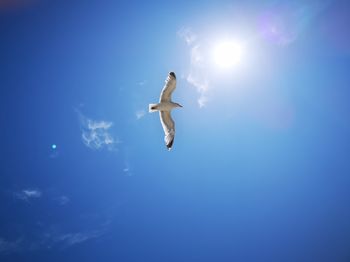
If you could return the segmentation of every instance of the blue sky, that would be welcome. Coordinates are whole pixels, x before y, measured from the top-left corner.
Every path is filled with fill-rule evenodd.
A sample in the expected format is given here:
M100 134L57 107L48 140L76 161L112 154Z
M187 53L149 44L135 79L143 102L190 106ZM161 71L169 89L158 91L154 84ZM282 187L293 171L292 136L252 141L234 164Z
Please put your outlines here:
M132 1L90 1L83 3L76 1L0 1L0 158L0 261L242 261L348 261L350 256L350 167L348 162L350 139L349 107L350 59L350 5L345 1L177 1L150 2ZM169 70L177 74L177 87L172 98L184 107L174 110L172 115L176 122L176 136L172 152L165 149L163 131L157 114L148 114L148 103L156 103ZM241 59L234 67L223 68L214 62L213 51L217 45L233 39L243 48Z

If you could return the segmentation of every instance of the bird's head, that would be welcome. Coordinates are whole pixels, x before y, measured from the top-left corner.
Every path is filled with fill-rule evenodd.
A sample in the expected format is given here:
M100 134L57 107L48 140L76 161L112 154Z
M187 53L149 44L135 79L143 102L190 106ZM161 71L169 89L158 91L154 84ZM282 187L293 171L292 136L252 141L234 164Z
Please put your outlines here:
M169 75L175 78L176 80L176 76L174 72L169 72Z

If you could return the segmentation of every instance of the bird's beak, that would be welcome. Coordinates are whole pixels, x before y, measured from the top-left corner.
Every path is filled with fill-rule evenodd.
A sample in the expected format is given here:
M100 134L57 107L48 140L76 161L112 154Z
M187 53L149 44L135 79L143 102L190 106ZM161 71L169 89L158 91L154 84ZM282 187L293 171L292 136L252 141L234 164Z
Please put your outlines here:
M180 107L184 107L183 106L179 104Z

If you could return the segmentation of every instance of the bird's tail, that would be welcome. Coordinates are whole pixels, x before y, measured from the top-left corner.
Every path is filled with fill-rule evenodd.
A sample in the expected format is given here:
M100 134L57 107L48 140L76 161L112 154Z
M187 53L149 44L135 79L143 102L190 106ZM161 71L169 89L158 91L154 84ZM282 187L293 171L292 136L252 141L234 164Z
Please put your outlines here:
M149 104L149 111L150 113L158 111L157 104Z

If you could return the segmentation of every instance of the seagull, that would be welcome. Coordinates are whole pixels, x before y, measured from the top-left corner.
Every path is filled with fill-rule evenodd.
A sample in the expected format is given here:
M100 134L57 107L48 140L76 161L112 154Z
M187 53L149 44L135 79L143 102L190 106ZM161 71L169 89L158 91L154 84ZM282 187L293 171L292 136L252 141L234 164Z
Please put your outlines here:
M170 72L168 75L161 93L159 103L155 104L149 104L149 113L159 111L160 119L165 135L164 139L167 149L170 150L173 145L175 134L175 124L171 116L171 109L178 107L183 107L179 104L171 101L171 93L175 90L176 86L176 77L174 72Z

